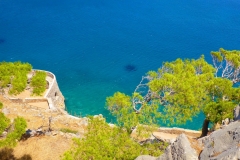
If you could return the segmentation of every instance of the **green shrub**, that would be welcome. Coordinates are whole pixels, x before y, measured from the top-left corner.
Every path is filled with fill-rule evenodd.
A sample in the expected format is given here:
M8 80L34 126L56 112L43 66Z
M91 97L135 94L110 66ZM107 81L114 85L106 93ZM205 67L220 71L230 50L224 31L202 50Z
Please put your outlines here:
M13 85L12 86L9 92L9 94L18 94L22 92L26 88L27 82L27 74L31 71L32 67L29 63L23 63L19 61L17 62L0 62L0 88L5 88L9 84Z
M155 156L159 156L163 151L159 149L160 145L165 150L166 145L162 143L141 145L136 142L132 139L130 137L127 131L121 128L117 127L110 127L103 119L99 118L91 118L88 125L87 132L84 136L86 137L81 139L74 138L74 145L69 151L65 152L64 157L63 155L63 160L76 160L74 159L83 160L100 160L100 159L104 160L123 159L121 160L128 159L134 159L138 156L142 154L147 154Z
M8 128L9 131L6 137L6 138L0 140L0 148L5 147L13 147L15 146L17 142L16 140L19 140L24 133L27 126L27 124L24 118L19 117L15 118L13 124L10 125L10 119L8 119L1 111L0 114L0 136L4 131L4 130ZM0 103L0 107L2 105L1 101Z
M42 95L46 89L47 82L46 81L46 76L47 76L46 72L42 71L36 71L36 73L32 79L31 81L31 85L33 88L33 95Z
M21 137L25 132L25 130L27 126L27 124L24 118L18 117L14 120L14 121L12 125L13 125L13 131L11 131L11 132L7 134L7 136L4 140L0 140L0 148L3 147L12 147L16 146L17 142L18 139L19 141Z
M27 78L26 74L20 73L21 72L17 73L16 72L14 79L12 81L12 87L10 91L10 94L16 94L14 95L21 93L26 88L27 84Z
M3 105L0 101L0 109L2 109Z
M3 113L0 113L0 134L2 134L5 129L10 125L10 120L6 117L5 116Z
M60 131L66 133L71 133L75 134L79 131L72 130L67 128L61 128Z

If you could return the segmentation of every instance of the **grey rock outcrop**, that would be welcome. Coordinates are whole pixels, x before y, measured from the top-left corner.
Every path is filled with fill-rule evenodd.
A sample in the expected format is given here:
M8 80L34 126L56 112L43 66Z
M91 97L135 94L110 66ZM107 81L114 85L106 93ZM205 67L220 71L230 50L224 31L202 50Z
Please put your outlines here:
M240 120L240 106L239 104L236 108L235 106L234 113L234 121L239 120Z
M199 139L199 144L203 144L204 148L200 155L200 159L204 159L205 160L209 159L220 160L227 160L240 159L240 121L236 121L231 123L227 126L214 132L208 136L203 138Z
M135 160L197 160L198 158L196 151L192 148L190 143L188 139L185 134L180 134L173 143L167 147L165 151L161 156L157 158L150 156L142 155L136 158Z
M169 146L168 146L163 155L162 155L155 160L197 160L198 158L196 151L192 148L190 143L188 139L185 134L182 134L178 136L175 142L174 142Z

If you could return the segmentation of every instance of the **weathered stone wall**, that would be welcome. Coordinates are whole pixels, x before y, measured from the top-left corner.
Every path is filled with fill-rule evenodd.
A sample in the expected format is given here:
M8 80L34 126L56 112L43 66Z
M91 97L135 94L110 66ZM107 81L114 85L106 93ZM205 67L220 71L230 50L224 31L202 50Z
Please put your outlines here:
M26 98L22 100L26 103L32 103L43 102L47 102L47 99L45 98Z
M50 81L49 84L50 84L49 89L47 92L44 97L48 99L49 104L53 104L53 107L65 109L64 97L61 92L58 86L58 85L55 75L53 73L46 71L47 72L47 76L53 79L48 80ZM50 99L52 100L49 100Z
M19 98L10 98L8 99L14 103L23 103L23 100Z
M52 109L58 108L65 109L65 106L64 97L61 92L58 86L58 84L56 78L54 74L50 72L42 70L40 70L38 71L43 71L47 73L47 75L46 79L48 84L47 88L47 92L45 93L44 98L23 98L25 99L17 98L10 98L8 99L15 103L31 103L44 102L48 102L49 108ZM36 71L38 70L34 70L33 71L33 72Z

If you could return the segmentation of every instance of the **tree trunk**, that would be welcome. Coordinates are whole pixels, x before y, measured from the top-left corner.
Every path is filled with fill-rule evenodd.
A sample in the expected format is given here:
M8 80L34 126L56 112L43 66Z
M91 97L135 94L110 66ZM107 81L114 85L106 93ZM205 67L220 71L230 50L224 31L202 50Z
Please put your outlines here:
M200 137L201 138L207 136L208 132L208 126L210 121L206 119L205 119L202 126L202 133Z

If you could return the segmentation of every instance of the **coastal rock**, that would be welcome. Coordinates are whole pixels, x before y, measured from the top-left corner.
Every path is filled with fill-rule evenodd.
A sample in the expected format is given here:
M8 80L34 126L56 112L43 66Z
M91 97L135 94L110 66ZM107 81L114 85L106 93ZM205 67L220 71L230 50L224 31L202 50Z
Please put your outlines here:
M177 136L177 135L172 134L168 133L157 132L153 132L152 136L153 135L157 139L160 141L163 141L168 143L172 143L176 140Z
M235 106L234 113L234 121L240 120L240 106L239 104L236 108Z
M185 134L180 134L176 139L170 146L168 146L164 153L159 157L155 160L174 160L178 159L185 160L197 160L198 158L196 151L192 148L188 139Z
M229 124L229 125L222 128L214 132L207 137L202 138L198 140L200 144L203 144L204 148L200 155L200 159L208 159L221 160L236 159L240 159L240 121L236 121Z
M238 147L233 147L229 149L216 156L212 158L209 159L211 160L239 160L240 158L240 148ZM217 152L216 154L218 154Z

